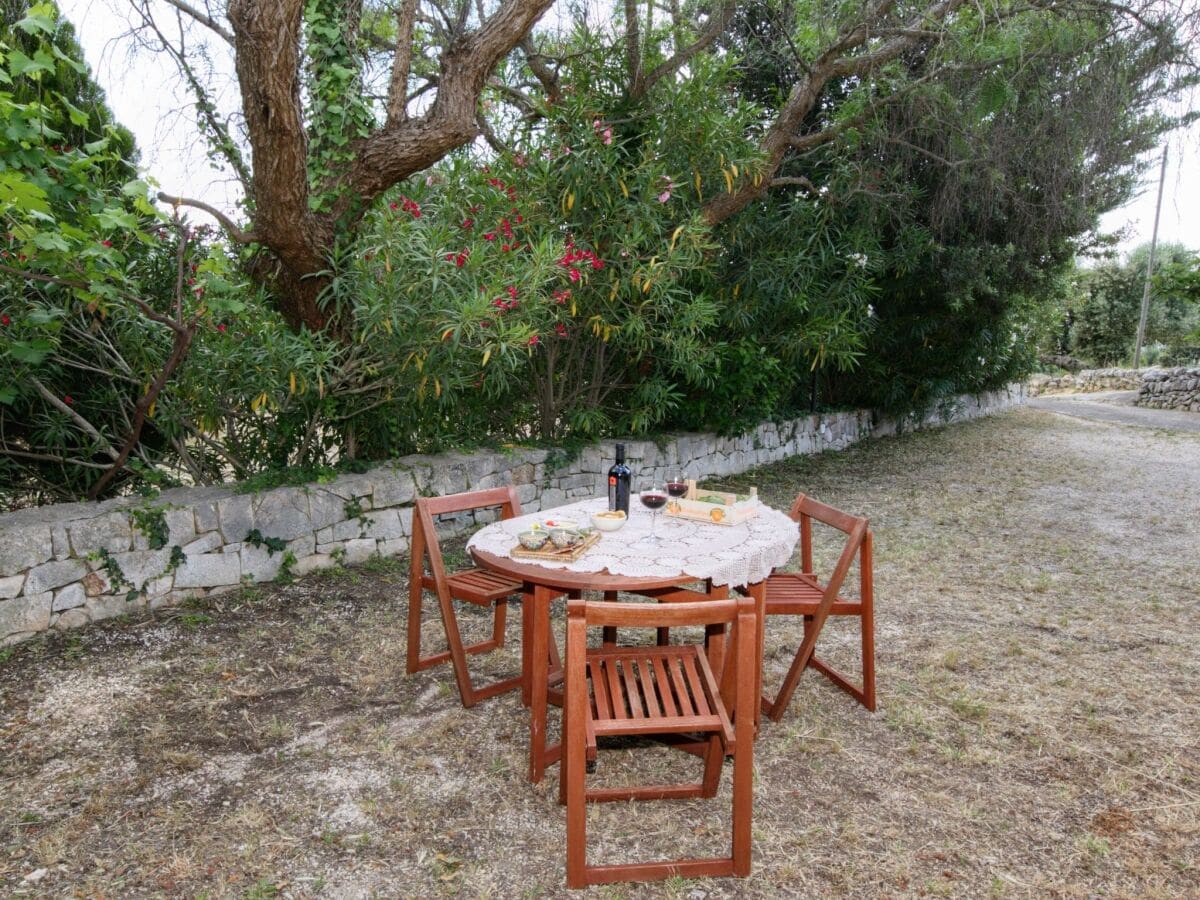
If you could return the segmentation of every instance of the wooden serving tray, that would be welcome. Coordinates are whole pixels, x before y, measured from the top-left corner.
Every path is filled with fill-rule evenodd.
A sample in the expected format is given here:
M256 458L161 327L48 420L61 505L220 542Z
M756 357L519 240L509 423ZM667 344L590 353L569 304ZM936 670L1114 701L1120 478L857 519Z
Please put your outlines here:
M511 550L511 556L515 558L567 562L572 562L577 560L600 540L601 535L598 530L591 533L578 543L562 549L555 548L548 540L546 546L538 550L530 550L523 547L519 544Z

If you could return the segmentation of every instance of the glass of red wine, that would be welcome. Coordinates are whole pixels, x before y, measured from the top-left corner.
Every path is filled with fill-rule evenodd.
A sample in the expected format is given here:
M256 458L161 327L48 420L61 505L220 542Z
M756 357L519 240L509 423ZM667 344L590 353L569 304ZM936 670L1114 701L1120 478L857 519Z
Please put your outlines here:
M687 476L686 472L681 469L668 470L665 488L671 498L679 498L684 496L688 492ZM680 523L675 523L673 527L680 527Z
M669 496L665 484L657 479L643 483L639 496L643 505L651 511L651 534L645 539L649 543L658 544L662 543L662 539L656 535L656 526L659 512L666 504Z

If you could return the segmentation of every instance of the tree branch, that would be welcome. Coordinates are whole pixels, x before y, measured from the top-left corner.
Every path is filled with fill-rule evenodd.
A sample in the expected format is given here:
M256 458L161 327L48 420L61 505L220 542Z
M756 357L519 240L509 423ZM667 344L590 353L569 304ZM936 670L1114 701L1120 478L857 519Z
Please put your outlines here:
M176 207L181 206L186 206L202 210L217 220L226 231L232 240L242 244L248 244L258 242L260 238L256 231L244 231L225 214L218 209L202 201L169 194L160 191L157 195L158 200Z
M111 444L89 421L58 397L48 390L45 386L36 376L30 375L28 379L45 401L69 417L85 432L99 442L102 450L114 460L120 456Z
M387 105L387 124L393 126L403 124L408 119L407 108L408 82L411 73L413 30L418 0L402 0L396 14L397 28L397 36L395 44L395 53L390 82Z
M209 16L191 6L182 0L164 0L169 4L184 13L197 22L208 28L232 46L234 42L234 34Z
M693 43L676 52L672 57L658 66L642 79L640 92L632 95L636 97L645 93L656 83L663 78L674 74L698 53L713 43L726 29L736 9L736 2L725 2L717 10Z

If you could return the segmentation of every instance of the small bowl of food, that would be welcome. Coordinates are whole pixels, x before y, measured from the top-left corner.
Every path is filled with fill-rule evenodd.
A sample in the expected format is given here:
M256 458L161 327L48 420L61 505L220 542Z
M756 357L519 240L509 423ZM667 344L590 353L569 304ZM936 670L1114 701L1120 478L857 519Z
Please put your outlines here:
M523 531L517 535L520 545L527 550L535 551L541 549L546 543L550 537L549 532L539 529Z
M539 524L540 527L549 530L560 528L570 530L576 530L579 524L575 519L559 518L555 517L542 520Z
M599 530L603 532L612 532L620 529L627 522L627 517L624 511L619 510L594 513L590 518L594 526Z
M550 530L549 535L551 543L558 549L565 549L577 543L581 538L579 532L572 528L559 527L555 527Z

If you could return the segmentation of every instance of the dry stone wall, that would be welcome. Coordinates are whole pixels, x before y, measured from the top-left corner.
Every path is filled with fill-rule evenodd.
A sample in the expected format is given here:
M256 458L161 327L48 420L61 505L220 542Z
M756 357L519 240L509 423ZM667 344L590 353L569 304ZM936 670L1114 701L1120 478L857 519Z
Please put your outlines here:
M1135 404L1146 407L1200 412L1200 367L1178 367L1166 369L1154 369L1146 371L1143 377Z
M345 474L328 482L241 494L235 486L171 489L152 499L122 498L98 504L63 504L0 515L0 647L52 628L67 629L143 607L156 607L275 578L407 552L415 498L512 484L526 512L602 494L616 441L602 441L569 458L541 449L402 457L362 474ZM816 415L779 423L765 423L738 437L680 433L652 440L625 440L627 459L636 477L665 476L668 467L684 466L697 479L719 478L798 455L842 449L864 438L965 420L1008 408L1024 400L1023 385L950 402L920 418L878 420L866 411ZM442 523L447 534L477 527L488 517L468 515Z
M1064 374L1060 376L1036 375L1030 379L1028 392L1031 397L1047 393L1086 393L1115 390L1137 390L1141 388L1144 375L1160 370L1154 369L1103 368Z

